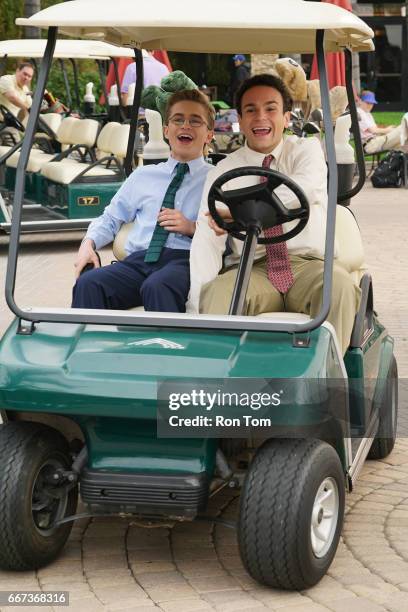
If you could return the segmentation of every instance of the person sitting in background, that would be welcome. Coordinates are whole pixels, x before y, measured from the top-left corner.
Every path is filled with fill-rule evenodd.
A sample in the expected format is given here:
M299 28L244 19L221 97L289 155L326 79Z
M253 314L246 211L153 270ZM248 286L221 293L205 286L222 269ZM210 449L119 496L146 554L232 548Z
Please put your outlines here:
M32 104L31 93L29 87L34 74L34 69L31 63L27 62L21 62L17 68L15 74L11 75L4 75L0 77L0 103L4 106L12 113L21 120L23 120Z
M359 126L364 150L366 154L371 154L383 151L400 148L407 141L408 135L408 112L404 115L399 126L392 126L381 127L377 125L374 118L371 113L372 110L377 101L373 92L368 90L364 90L359 98L358 103Z

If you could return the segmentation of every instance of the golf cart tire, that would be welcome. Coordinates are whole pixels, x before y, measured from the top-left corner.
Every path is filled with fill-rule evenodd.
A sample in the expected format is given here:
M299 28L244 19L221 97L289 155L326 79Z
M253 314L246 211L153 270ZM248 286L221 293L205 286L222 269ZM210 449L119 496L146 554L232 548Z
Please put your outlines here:
M72 526L70 522L54 528L41 529L35 522L32 501L36 483L42 482L40 474L49 467L60 467L66 470L70 469L71 463L67 441L59 432L43 424L31 422L9 422L0 426L0 569L16 571L37 569L49 563L56 558L69 536ZM75 514L78 495L77 485L69 490L61 501L54 502L54 507L65 516Z
M328 443L315 439L273 439L264 443L255 456L249 468L241 495L238 534L238 542L242 561L249 574L259 583L280 589L301 590L313 586L325 575L336 553L343 522L345 499L345 479L338 453ZM323 519L329 527L327 540L323 548L315 553L316 541L313 537L313 520L319 507L317 501L323 500L326 493L325 483L329 483L335 511L330 519Z
M368 455L368 459L373 459L377 460L386 458L392 451L395 445L397 428L398 402L398 375L397 362L393 354L391 361L386 381L386 388L381 402L379 408L379 426Z

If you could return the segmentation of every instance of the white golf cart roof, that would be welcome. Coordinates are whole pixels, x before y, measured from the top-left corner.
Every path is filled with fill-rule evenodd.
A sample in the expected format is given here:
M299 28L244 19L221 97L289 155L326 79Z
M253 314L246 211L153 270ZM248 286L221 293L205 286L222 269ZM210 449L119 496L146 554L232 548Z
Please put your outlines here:
M338 51L348 47L351 51L370 51L374 48L372 43L373 31L359 18L350 12L331 4L298 0L251 0L245 3L234 0L208 0L202 3L187 2L183 0L173 0L169 6L168 0L155 0L151 2L136 2L132 0L74 0L49 7L28 18L17 18L16 25L45 28L57 26L61 32L73 37L105 40L116 45L138 48L210 53L236 53L237 49L243 53L314 53L316 30L325 30L325 51Z
M70 39L66 40L57 40L54 56L55 58L68 59L108 59L112 57L134 57L133 51L129 48L120 47L98 40L74 40ZM0 57L21 57L36 58L43 57L47 41L44 39L16 39L0 41Z

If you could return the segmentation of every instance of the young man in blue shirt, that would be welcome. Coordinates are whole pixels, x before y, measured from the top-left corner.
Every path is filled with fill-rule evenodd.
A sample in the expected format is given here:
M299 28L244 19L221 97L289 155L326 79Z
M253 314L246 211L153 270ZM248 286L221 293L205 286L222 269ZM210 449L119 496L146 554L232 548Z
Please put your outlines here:
M214 111L203 94L197 90L175 92L170 99L166 111L164 133L171 147L171 156L167 162L138 168L129 176L102 215L91 223L78 252L75 264L77 280L73 290L72 308L123 309L143 305L145 310L168 312L184 312L190 283L189 266L189 253L205 180L211 166L204 161L203 150L213 137ZM128 255L123 261L100 268L95 250L113 241L123 223L134 222L124 247ZM96 268L80 276L81 271L89 262Z

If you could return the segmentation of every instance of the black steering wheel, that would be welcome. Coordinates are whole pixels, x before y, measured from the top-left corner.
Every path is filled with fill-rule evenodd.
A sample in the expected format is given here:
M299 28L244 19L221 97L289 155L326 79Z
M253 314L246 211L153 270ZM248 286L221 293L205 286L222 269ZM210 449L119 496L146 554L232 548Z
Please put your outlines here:
M0 104L0 110L3 116L4 120L4 122L7 126L8 127L12 127L17 129L17 130L21 132L25 132L25 128L21 121L11 112L9 110L5 105Z
M262 244L274 244L289 240L301 232L308 222L310 209L308 199L300 186L287 176L275 170L253 166L247 166L230 170L224 173L216 179L210 189L208 196L208 202L209 212L218 226L240 240L245 240L246 236L244 232L250 228L255 229L258 235L264 230L290 221L299 220L298 224L287 232L279 236L258 238L258 242ZM258 176L267 180L252 186L224 191L221 186L233 179L247 176ZM299 201L300 207L293 209L288 209L277 195L274 190L282 185L290 189ZM228 207L233 218L234 222L227 222L221 217L216 208L216 201L223 203Z

